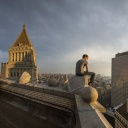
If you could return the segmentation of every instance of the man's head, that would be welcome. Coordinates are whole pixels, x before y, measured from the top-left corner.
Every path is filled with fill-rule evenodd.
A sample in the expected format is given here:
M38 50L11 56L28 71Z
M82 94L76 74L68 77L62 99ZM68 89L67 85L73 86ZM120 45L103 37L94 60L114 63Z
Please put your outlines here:
M83 59L88 60L88 55L86 54L85 53L82 57Z

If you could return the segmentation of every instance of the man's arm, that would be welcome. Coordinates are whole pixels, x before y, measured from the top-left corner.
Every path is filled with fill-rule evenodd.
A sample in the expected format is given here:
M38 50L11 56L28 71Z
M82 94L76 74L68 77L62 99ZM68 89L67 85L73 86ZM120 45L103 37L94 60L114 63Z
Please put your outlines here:
M86 66L86 72L88 72L88 65L86 64L85 68Z

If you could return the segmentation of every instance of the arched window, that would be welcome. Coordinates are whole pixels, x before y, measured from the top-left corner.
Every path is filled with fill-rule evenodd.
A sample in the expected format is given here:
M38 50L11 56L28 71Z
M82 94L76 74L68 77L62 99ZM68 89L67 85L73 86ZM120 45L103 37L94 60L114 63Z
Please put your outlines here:
M14 71L14 76L16 76L15 72Z

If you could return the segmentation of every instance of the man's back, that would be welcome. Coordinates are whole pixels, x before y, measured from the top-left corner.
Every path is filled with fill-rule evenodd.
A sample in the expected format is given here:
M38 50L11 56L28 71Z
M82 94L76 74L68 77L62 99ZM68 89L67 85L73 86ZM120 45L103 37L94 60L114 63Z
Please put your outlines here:
M88 62L86 60L82 59L80 60L78 60L76 64L76 75L84 75L84 66L88 64Z
M90 75L91 76L90 79L89 85L93 85L92 84L94 80L95 74L94 72L89 72L88 69L88 58L89 58L87 54L85 54L83 55L81 60L77 61L76 66L76 75L79 76ZM84 67L86 67L86 71L84 71Z

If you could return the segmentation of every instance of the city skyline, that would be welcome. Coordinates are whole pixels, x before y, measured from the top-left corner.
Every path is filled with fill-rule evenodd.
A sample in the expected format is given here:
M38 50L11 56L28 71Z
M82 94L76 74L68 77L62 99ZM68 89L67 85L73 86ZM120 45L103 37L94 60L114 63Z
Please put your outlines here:
M8 61L8 53L9 47L13 44L20 33L25 22L26 26L28 35L36 51L37 55L37 62L39 73L75 73L75 65L78 60L81 59L83 54L89 54L89 69L97 74L109 76L111 75L111 59L114 58L116 53L128 51L127 47L128 33L128 27L127 23L128 19L128 1L124 0L120 1L100 0L89 0L91 1L83 0L45 0L40 0L36 1L32 0L21 0L23 1L14 0L10 1L6 0L0 0L0 14L1 18L0 31L0 63Z

